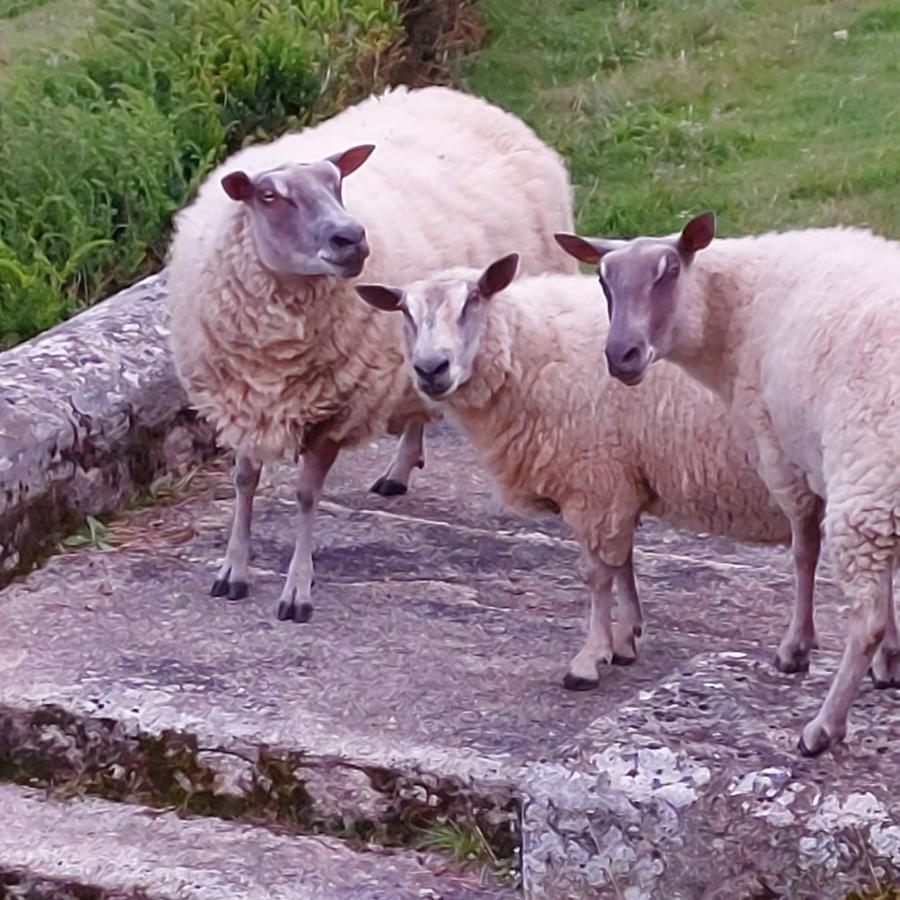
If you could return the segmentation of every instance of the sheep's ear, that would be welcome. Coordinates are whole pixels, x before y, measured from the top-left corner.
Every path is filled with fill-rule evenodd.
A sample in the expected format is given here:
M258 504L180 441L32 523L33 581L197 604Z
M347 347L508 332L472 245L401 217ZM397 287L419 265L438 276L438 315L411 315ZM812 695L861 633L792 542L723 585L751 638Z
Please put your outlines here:
M243 171L235 171L226 175L221 179L221 183L226 193L232 200L244 202L250 200L254 192L254 188L253 183L249 176Z
M678 249L684 255L689 256L707 247L715 236L716 221L715 212L707 211L691 219L684 227L678 240Z
M478 282L478 290L481 297L488 298L508 287L516 276L519 264L519 253L512 253L495 261L485 269Z
M403 304L404 292L399 288L376 284L356 284L355 289L360 298L375 308L387 312L399 310Z
M619 240L595 238L591 239L568 233L555 233L554 238L559 246L568 254L581 262L596 266L605 254L624 245L624 241Z
M363 165L375 149L375 145L358 145L340 153L333 154L326 159L339 169L342 178L346 177Z

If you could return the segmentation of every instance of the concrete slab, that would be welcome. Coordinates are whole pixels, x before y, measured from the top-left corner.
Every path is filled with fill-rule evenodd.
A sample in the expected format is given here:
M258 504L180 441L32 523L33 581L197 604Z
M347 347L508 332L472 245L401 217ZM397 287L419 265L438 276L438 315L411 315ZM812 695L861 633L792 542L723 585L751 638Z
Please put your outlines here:
M61 802L29 789L0 784L0 870L18 874L21 888L33 881L55 883L60 895L73 886L92 888L104 897L143 897L161 900L384 900L499 900L516 895L510 889L483 887L475 875L447 873L438 877L410 851L352 851L343 842L325 837L277 834L267 829L213 819L190 819L93 798L76 798Z
M790 612L790 577L786 552L682 534L650 522L641 535L636 565L649 625L637 665L604 671L598 691L570 695L559 686L568 660L580 645L586 598L577 570L576 549L557 520L526 521L503 515L463 439L444 426L432 435L428 466L406 497L385 499L365 491L392 453L393 441L380 441L339 461L318 524L316 612L310 624L277 623L273 613L291 549L292 469L278 466L261 493L255 520L255 577L250 598L233 604L207 596L227 534L231 493L222 470L199 476L183 503L128 515L114 526L115 552L80 551L56 558L0 595L0 747L28 747L57 766L111 765L116 753L139 753L141 735L188 734L232 792L247 794L262 753L280 755L309 792L317 817L400 823L430 807L461 821L468 816L495 839L523 831L525 887L529 897L712 897L723 888L720 872L735 870L739 885L764 884L778 896L827 898L870 877L870 865L888 872L900 864L900 812L887 785L900 776L900 713L895 696L868 690L854 709L849 744L824 760L804 761L793 751L799 724L821 700L841 642L839 598L824 572L817 614L822 648L808 677L780 675L768 665ZM852 823L823 845L808 823L832 821L822 811L849 805ZM44 705L56 707L56 716L33 716ZM775 800L791 815L770 815ZM853 852L848 834L866 850Z

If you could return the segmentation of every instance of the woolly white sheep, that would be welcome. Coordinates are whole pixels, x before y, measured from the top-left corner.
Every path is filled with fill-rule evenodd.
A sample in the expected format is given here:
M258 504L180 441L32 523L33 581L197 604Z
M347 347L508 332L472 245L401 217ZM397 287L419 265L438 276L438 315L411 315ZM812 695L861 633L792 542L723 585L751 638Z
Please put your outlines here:
M892 576L900 543L900 322L900 245L862 230L838 228L804 230L714 241L715 216L710 212L692 219L678 235L624 242L560 237L578 259L596 264L612 314L605 350L610 372L626 384L638 384L656 359L668 359L720 395L752 438L755 466L790 521L797 556L814 572L824 514L824 540L833 560L835 577L852 606L843 658L821 709L802 731L799 748L806 755L818 754L845 737L849 709L868 666L877 687L900 686L900 642L892 603ZM807 616L792 624L791 646L798 657L807 653L815 634L811 604Z
M235 514L227 552L212 593L236 599L247 594L251 510L261 464L294 450L304 457L297 493L300 509L296 545L278 608L278 618L304 621L310 616L312 526L325 478L339 451L382 431L406 429L395 462L374 487L384 493L404 491L411 467L422 464L422 424L429 416L410 384L398 347L399 323L376 314L355 296L351 280L364 268L376 278L409 279L426 274L425 262L438 267L462 259L473 265L486 264L509 239L511 228L535 271L575 269L573 260L562 266L550 233L572 223L570 188L563 161L519 119L481 100L444 87L409 91L401 89L368 100L311 129L238 152L209 176L195 202L180 214L170 256L171 344L177 371L192 404L217 427L222 442L237 449ZM497 192L497 184L516 184L516 191Z
M642 621L632 567L633 536L642 512L662 517L678 526L757 542L784 543L789 539L789 525L755 473L727 421L727 411L719 399L673 368L658 369L634 395L597 364L608 326L598 306L595 278L576 275L549 275L512 281L518 261L514 253L484 270L451 270L403 289L378 285L356 285L361 296L379 309L404 311L406 355L418 389L460 423L499 485L505 502L525 513L558 511L573 531L583 551L591 594L591 615L587 642L571 662L563 683L570 689L587 689L597 684L599 662L633 662ZM614 585L619 599L619 615L613 627L611 613Z

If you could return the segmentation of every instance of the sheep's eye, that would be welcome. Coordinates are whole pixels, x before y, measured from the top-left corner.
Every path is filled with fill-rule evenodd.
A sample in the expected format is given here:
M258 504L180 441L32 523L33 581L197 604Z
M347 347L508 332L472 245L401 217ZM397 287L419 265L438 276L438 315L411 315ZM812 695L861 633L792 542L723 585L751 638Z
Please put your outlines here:
M260 198L261 202L268 205L274 203L277 197L276 193L270 190L268 190L261 193Z
M668 259L663 258L660 261L654 285L674 278L679 274L680 268L679 262L675 259Z

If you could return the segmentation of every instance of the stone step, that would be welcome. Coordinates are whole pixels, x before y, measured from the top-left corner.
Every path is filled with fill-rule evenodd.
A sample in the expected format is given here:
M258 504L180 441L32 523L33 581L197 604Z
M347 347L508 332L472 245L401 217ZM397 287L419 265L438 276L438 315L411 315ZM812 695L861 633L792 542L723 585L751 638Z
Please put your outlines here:
M900 712L889 694L866 689L855 707L848 745L817 761L802 760L794 750L798 728L822 700L841 640L841 611L825 572L816 609L821 643L809 677L783 676L768 664L789 611L790 578L785 551L690 536L650 522L641 535L637 567L648 623L637 664L603 671L599 690L574 695L560 689L565 666L582 641L585 593L576 568L577 551L556 519L529 521L504 516L490 498L489 482L458 435L440 428L431 435L428 466L407 496L385 500L365 488L385 466L394 444L384 440L339 461L317 527L317 609L309 624L278 623L273 615L290 551L291 469L282 465L271 472L256 505L254 578L250 597L236 604L208 597L231 511L226 472L212 468L172 505L128 514L111 527L112 552L83 550L56 557L0 594L0 774L95 791L145 805L177 804L197 814L265 816L294 829L403 845L421 828L448 820L482 833L495 856L512 863L520 844L528 900L613 896L674 900L759 894L761 882L782 896L837 898L870 877L870 863L889 874L900 865L900 812L890 786L900 777Z
M55 883L59 895L75 886L96 889L104 898L144 897L162 900L378 900L499 900L516 896L514 890L481 884L478 875L447 871L437 875L418 854L408 851L354 851L343 842L328 837L279 834L266 828L213 819L182 818L171 812L164 812L83 796L59 801L36 790L0 784L0 872L16 878L24 895L30 883Z

